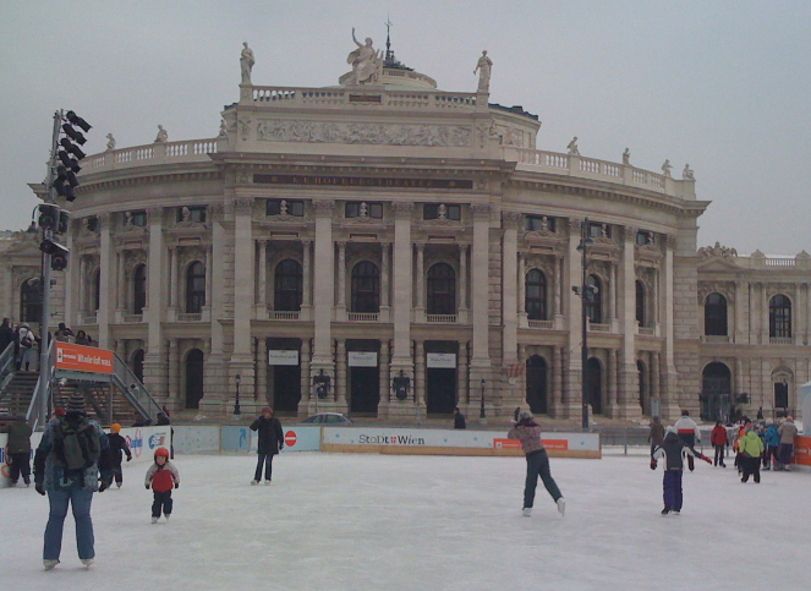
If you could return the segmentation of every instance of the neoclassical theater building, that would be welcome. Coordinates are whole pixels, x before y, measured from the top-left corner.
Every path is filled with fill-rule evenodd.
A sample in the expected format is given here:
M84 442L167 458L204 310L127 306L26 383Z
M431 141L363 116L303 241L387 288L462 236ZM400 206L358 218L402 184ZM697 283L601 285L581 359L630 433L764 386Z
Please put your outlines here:
M193 409L210 416L230 414L239 387L241 407L249 412L268 403L285 415L330 410L391 420L447 414L457 405L475 418L483 399L487 417L508 417L519 404L555 418L579 417L581 389L581 301L572 288L582 281L581 228L587 232L586 275L598 294L588 305L587 385L593 414L630 421L656 413L670 418L683 409L711 418L732 399L749 411L789 412L796 407L796 385L811 380L811 257L742 256L723 246L697 248L697 221L710 203L697 197L693 172L686 167L680 178L635 167L627 153L620 164L581 156L574 141L563 154L536 148L540 119L520 107L489 103L490 59L480 60L477 92L442 92L432 78L404 66L391 54L369 57L360 45L338 85L314 88L253 85L244 62L238 102L225 106L218 138L172 141L163 129L154 143L108 150L85 159L67 243L72 253L68 271L55 274L53 319L85 331L127 360L154 394L173 410ZM21 231L0 235L0 301L4 317L37 323L39 258L37 233ZM315 395L313 380L327 375L331 385L324 399ZM398 397L391 386L394 377L410 378L406 397Z

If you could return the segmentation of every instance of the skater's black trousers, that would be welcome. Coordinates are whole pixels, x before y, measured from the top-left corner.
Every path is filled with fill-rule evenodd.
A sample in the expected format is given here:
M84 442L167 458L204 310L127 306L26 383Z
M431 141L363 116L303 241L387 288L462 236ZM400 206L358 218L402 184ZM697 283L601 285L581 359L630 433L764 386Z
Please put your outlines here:
M254 480L259 481L261 480L263 464L265 468L265 479L269 481L272 479L272 468L273 454L268 454L258 453L258 460Z
M527 466L527 471L524 495L524 507L529 508L533 507L534 500L538 476L540 476L546 489L555 501L562 497L560 490L551 475L550 470L548 457L546 451L542 449L531 453L526 456Z
M759 483L760 481L760 457L754 457L742 456L741 460L743 468L742 481L747 482L750 476L754 475L754 482Z
M114 462L111 466L111 470L113 474L116 483L121 484L123 483L123 478L122 465L120 461L118 462Z
M20 476L22 476L26 485L30 480L30 453L21 453L19 454L9 454L11 460L10 473L10 477L13 483L17 482Z
M714 445L715 452L714 459L714 465L716 466L720 464L724 466L724 451L725 445Z
M164 515L168 516L172 513L173 501L171 497L172 492L171 490L166 492L161 492L153 491L152 517L159 518L162 510Z

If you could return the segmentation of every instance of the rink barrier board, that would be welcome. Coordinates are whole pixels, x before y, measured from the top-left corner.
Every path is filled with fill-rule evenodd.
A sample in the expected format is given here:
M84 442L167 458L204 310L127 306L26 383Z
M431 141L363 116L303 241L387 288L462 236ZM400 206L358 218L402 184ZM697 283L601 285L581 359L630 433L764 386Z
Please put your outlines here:
M803 466L811 466L811 436L795 436L794 459L794 463Z
M384 455L434 455L457 456L496 457L524 457L524 452L520 449L475 448L469 447L417 447L382 445L348 445L322 444L322 451L330 453L372 453ZM554 458L602 459L601 451L555 450L547 450L548 456Z

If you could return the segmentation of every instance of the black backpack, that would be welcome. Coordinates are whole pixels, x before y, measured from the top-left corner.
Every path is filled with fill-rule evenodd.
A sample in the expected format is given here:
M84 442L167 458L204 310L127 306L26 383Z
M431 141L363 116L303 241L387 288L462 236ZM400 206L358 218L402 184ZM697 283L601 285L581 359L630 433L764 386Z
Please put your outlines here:
M100 454L100 439L96 427L83 418L78 422L61 419L54 429L53 447L57 458L64 467L71 471L87 468L98 462Z

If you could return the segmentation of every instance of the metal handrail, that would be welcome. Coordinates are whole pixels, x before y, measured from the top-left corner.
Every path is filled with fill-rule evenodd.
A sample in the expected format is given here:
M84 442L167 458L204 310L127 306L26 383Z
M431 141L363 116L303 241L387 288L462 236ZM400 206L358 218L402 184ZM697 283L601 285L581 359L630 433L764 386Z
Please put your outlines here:
M46 417L41 416L42 403L39 400L41 373L37 380L26 414L26 420L31 426L35 432ZM47 387L44 389L45 395L48 399L49 408L52 397L52 392L53 380L55 372L54 353L54 346L55 340L51 340L48 347L48 355L49 363Z
M114 354L116 361L112 378L112 383L119 388L124 395L136 409L142 417L148 419L154 424L157 422L158 414L162 412L162 408L154 399L141 381L120 357L116 354Z
M5 388L14 376L14 344L13 342L8 345L4 351L0 352L0 400L2 400Z

